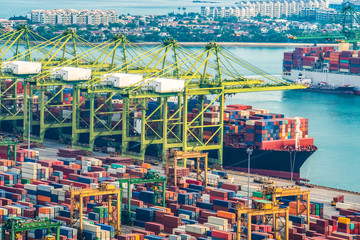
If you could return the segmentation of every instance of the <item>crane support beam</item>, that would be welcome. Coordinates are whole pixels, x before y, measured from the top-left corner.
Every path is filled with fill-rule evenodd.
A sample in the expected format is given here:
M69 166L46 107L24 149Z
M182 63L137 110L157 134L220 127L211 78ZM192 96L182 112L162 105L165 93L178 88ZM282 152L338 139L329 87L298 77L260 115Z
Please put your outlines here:
M242 223L241 218L242 214L246 215L247 222L246 227L247 225L247 232L246 236L247 240L251 240L251 220L252 216L272 216L273 226L273 230L276 234L280 232L278 226L278 220L281 214L282 215L286 215L284 216L285 220L285 223L283 235L283 240L289 240L289 208L279 208L279 206L275 205L270 205L272 206L268 209L245 208L238 205L236 209L237 217L237 239L242 239L241 237L243 233L242 228ZM276 236L273 237L276 238Z
M46 229L51 230L52 228L56 228L56 240L60 240L60 232L61 222L54 222L47 218L34 220L32 219L26 219L15 217L11 218L9 218L3 223L1 229L2 227L1 239L5 239L6 231L9 231L10 235L10 239L13 240L17 239L16 234L16 233L39 229Z
M76 202L75 197L78 196L79 198L79 228L81 232L83 229L83 201L85 197L94 196L107 196L111 199L112 194L117 196L116 201L116 216L115 221L113 214L112 203L109 199L108 204L108 209L109 215L108 214L109 223L115 226L116 235L120 234L121 216L121 188L115 190L115 186L113 185L103 183L96 189L90 189L74 190L72 186L70 193L71 200L70 209L71 212L70 225L72 228L74 226L74 222L75 214L74 212L76 208Z
M165 199L166 201L165 191L166 193L166 183L167 177L159 177L158 175L158 178L154 178L142 179L136 178L118 179L120 187L120 189L122 189L124 183L128 184L127 185L128 193L127 199L128 203L128 208L127 213L126 220L129 224L131 221L131 198L129 194L133 193L132 192L131 186L134 184L139 184L158 183L162 183L162 199L161 206L164 207L166 206ZM122 199L123 195L122 190L121 193L120 205L122 203ZM154 196L156 198L156 192L155 191ZM155 198L154 201L155 205L156 203Z
M275 185L265 185L263 188L263 196L266 197L266 195L271 195L271 199L275 205L278 201L278 198L289 196L295 196L297 204L296 209L296 215L298 216L303 214L304 213L300 211L300 206L301 202L300 197L302 196L306 196L306 204L305 208L306 216L306 223L309 227L310 223L310 191L308 190L303 190L297 186L282 187L278 187Z

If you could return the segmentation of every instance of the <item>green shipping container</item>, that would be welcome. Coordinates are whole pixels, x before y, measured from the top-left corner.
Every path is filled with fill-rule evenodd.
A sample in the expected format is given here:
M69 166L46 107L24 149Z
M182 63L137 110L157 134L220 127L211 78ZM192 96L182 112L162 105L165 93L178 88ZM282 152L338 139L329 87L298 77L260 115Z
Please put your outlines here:
M21 184L30 184L31 182L31 180L29 179L21 179Z
M263 196L261 192L255 191L253 193L253 197L263 198Z
M111 168L115 169L120 168L125 168L125 166L120 164L111 164Z

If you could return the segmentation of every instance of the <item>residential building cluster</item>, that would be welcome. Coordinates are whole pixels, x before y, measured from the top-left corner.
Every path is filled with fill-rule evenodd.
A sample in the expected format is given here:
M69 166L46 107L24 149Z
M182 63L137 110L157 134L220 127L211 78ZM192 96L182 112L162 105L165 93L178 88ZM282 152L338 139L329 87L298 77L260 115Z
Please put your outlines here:
M305 5L298 13L308 17L300 18L277 19L265 16L261 18L253 17L241 19L235 18L220 19L193 13L189 14L178 14L172 13L165 15L122 15L118 17L115 12L112 19L109 17L110 11L101 11L102 16L107 15L104 21L100 15L96 16L96 11L82 10L58 10L44 11L40 10L32 11L30 17L31 22L29 24L30 28L45 38L50 39L60 34L69 29L69 24L76 24L70 28L78 33L76 34L91 42L99 42L110 39L116 34L125 34L130 41L159 42L167 38L171 37L181 42L195 42L199 41L203 42L216 41L224 42L245 41L284 42L288 41L287 35L299 36L308 32L325 35L341 32L341 26L340 22L329 21L329 24L325 21L314 22L309 16L326 19L331 17L335 10L327 9L329 8L320 9L316 7L310 8L311 5ZM0 20L0 24L5 28L12 28L20 23L25 23L26 20ZM237 13L224 11L222 14L229 14L222 16L229 17ZM47 17L50 12L54 17ZM240 9L238 6L235 10Z
M27 16L33 23L38 23L56 25L54 24L69 25L73 24L80 25L101 25L99 24L107 25L110 23L119 23L119 17L116 11L112 10L102 11L104 10L89 10L59 9L54 10L33 10L28 13Z
M339 14L337 10L330 8L325 9L313 8L305 8L301 10L300 15L301 17L306 18L310 20L314 20L323 22L337 19L339 16Z
M329 0L244 0L239 2L238 2L236 7L211 7L207 6L201 8L201 14L204 16L212 17L214 18L219 17L223 18L233 16L244 19L254 17L260 15L264 17L275 18L279 18L283 16L289 17L287 16L300 15L301 9L327 9L329 6Z
M12 20L4 19L0 19L0 25L1 27L6 29L9 28L13 28L19 25L22 25L27 23L27 21L25 20Z

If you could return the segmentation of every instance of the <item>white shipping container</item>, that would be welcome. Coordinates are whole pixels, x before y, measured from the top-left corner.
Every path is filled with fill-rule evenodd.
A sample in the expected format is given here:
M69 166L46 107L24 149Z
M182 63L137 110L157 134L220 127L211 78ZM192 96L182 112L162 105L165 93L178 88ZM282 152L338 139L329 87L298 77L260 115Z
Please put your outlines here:
M204 223L205 226L212 227L216 230L224 230L224 227L220 225L209 223Z
M214 224L223 226L227 226L228 224L228 220L226 219L221 218L212 216L209 216L208 218L208 222Z
M0 166L0 171L3 172L7 172L8 170L9 169L5 166Z
M38 184L38 190L47 191L47 192L51 192L52 189L53 191L54 187L52 186L44 185L40 184L39 186Z
M63 190L68 190L68 192L71 188L71 186L67 185L63 185Z
M190 225L185 225L185 230L186 232L190 232L198 234L205 234L209 229L208 227L202 226L195 224L188 224Z
M194 239L193 236L192 236L188 234L184 234L186 233L178 235L180 236L182 240L193 240Z
M23 175L24 173L27 174L31 174L36 175L37 174L37 170L35 169L29 169L26 168L22 169L22 171Z
M114 170L116 171L114 172L119 173L126 173L126 169L124 168L119 168Z
M170 92L180 92L184 91L185 85L185 81L183 80L175 79L157 78L153 80L151 78L150 81L152 81L147 84L150 88L154 89L155 92L163 93Z
M142 120L140 119L135 119L134 127L135 131L139 134L141 134L142 130L142 125L141 127Z
M39 187L37 185L29 184L24 184L24 189L28 190L37 191L37 187Z
M107 147L107 152L111 153L109 152L115 152L115 148L111 147Z
M100 239L108 240L106 239L108 239L107 236L107 232L109 232L105 230L101 230L100 233Z
M188 219L189 221L190 217L191 216L184 214L179 214L179 217L183 219Z
M174 228L172 231L172 233L175 234L175 232L184 232L185 234L185 229L180 227L184 227L186 226L181 226L177 228Z
M202 202L210 203L210 195L208 194L204 194L201 196Z
M114 87L122 88L123 87L128 87L132 85L134 85L141 82L143 80L143 76L138 74L134 74L118 73L110 74L104 75L107 76L104 81L112 83Z
M254 126L255 125L255 121L253 120L247 120L246 123L246 125L250 125Z
M41 165L37 163L25 162L23 163L22 164L22 168L33 169L40 169L41 167Z
M214 124L219 123L220 119L218 118L204 118L204 120L203 118L204 122L213 123Z
M21 172L21 170L16 168L11 168L10 170L9 168L9 172L20 174Z
M12 62L4 62L2 65L2 69L5 71L11 71L13 74L20 75L37 74L41 72L41 63L39 62L35 62L19 61L16 61Z
M3 210L4 214L4 216L8 215L8 209L4 208L0 208Z
M62 67L64 68L59 68L54 71L53 70L50 74L50 78L55 79L61 79L67 81L73 81L90 80L91 78L91 69L84 68L68 67Z
M259 191L261 191L261 187L259 186L254 185L250 185L249 188L250 192ZM241 191L247 191L248 189L248 185L246 184L242 185L241 186Z
M116 122L120 121L120 120L122 117L122 113L114 113L111 118L112 121L116 121Z
M170 235L169 238L169 240L181 240L181 237L177 235Z
M67 118L65 119L70 120L72 119L72 110L69 110L66 109L62 110L63 119Z
M243 190L245 191L237 191L237 195L238 195L242 196L247 197L247 191ZM250 190L249 196L252 197L252 193Z
M22 176L22 178L31 179L36 179L36 175L24 173L20 176Z

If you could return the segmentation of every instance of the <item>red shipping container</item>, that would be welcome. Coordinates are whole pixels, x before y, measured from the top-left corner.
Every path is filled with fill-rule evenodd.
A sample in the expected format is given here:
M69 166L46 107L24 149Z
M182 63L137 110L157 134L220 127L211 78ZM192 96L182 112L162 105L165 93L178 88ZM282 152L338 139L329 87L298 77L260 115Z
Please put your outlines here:
M208 218L210 216L212 216L217 217L217 213L216 212L202 211L201 210L200 215L201 217Z
M145 226L145 230L149 231L153 231L156 235L157 234L161 233L164 229L164 225L159 223L150 222L146 222Z
M211 236L213 237L222 239L227 240L232 240L232 233L225 231L218 230L214 230L211 232Z
M239 185L228 183L223 183L222 186L223 190L224 189L235 191L239 191Z
M210 192L210 196L216 197L220 197L221 200L222 198L222 200L226 198L227 198L228 193L224 191L218 190L211 190Z

